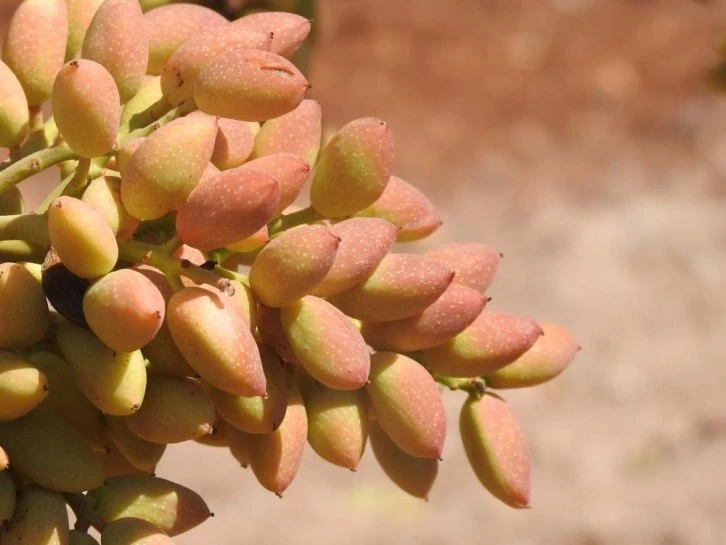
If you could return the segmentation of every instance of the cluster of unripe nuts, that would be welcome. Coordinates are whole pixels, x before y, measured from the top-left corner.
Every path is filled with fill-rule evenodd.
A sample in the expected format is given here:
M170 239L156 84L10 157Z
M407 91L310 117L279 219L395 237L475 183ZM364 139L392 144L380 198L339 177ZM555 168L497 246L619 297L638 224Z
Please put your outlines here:
M96 544L96 535L104 545L163 544L207 519L211 511L197 493L153 473L168 444L194 441L229 450L267 489L279 495L292 483L307 446L328 462L354 471L370 441L372 453L396 486L425 499L436 477L448 426L441 394L447 389L465 392L458 432L475 475L494 496L516 508L529 506L529 453L512 407L494 390L537 385L558 376L580 349L570 333L560 326L485 308L501 254L490 246L475 242L446 244L419 256L396 244L423 239L441 226L436 208L420 190L392 174L394 144L388 125L377 118L360 118L342 127L323 146L320 104L307 98L308 80L289 59L310 32L311 22L284 11L248 15L231 22L209 9L191 4L170 4L143 12L137 0L24 0L11 19L0 65L0 145L9 149L0 176L0 544ZM26 211L16 184L53 165L60 165L61 181L35 210ZM71 530L65 506L75 511L75 528ZM41 107L50 100L53 115L45 119Z

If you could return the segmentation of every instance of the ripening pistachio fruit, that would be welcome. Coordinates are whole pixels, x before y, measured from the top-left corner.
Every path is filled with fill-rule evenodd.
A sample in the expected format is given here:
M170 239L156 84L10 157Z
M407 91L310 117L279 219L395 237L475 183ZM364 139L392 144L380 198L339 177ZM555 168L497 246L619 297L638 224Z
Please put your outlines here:
M34 483L49 489L64 492L81 492L99 486L103 480L102 468L82 435L56 415L41 409L36 409L21 417L7 422L0 422L0 442L8 453L13 465L13 469Z
M147 475L151 473L140 470L130 463L112 441L107 439L107 445L103 451L96 451L95 455L97 459L101 464L103 468L103 472L106 479L121 475Z
M120 186L121 182L120 178L112 176L102 176L91 181L86 188L81 199L92 206L103 215L117 239L128 240L132 235L138 226L139 220L130 215L125 209L121 199Z
M327 226L316 224L295 227L284 232L265 246L256 257L250 269L250 285L259 302L269 307L281 307L286 306L303 296L321 282L332 266L340 242Z
M86 329L74 325L63 320L56 328L56 338L60 349L70 366L79 386L88 399L99 409L107 414L123 416L135 413L143 402L147 383L147 374L143 356L138 350L131 352L118 352L106 346L92 333Z
M488 386L498 389L534 386L552 380L565 370L574 358L580 347L570 331L556 324L548 323L539 323L543 333L535 342L533 346L513 362L484 377Z
M221 117L218 121L218 132L215 140L215 144L211 159L212 164L221 170L227 170L241 166L249 157L252 151L254 143L254 136L259 129L259 124L255 122L240 121Z
M21 145L28 131L29 118L28 103L23 88L14 73L4 62L0 61L0 89L4 90L0 98L0 147L12 148Z
M288 388L286 372L282 361L270 348L259 344L259 348L266 379L267 391L267 396L244 397L213 389L212 395L216 408L227 423L245 432L259 434L270 433L277 429L285 417L288 401Z
M264 123L255 137L252 158L256 158L279 153L291 153L300 157L310 165L314 165L320 149L322 132L322 114L320 105L317 101L310 99L305 99L291 112L269 120Z
M0 445L0 472L1 472L8 468L10 462L6 451Z
M145 520L137 518L123 518L111 522L104 527L101 533L101 540L103 545L173 545L172 539L163 531L153 524Z
M272 52L287 58L291 57L304 41L311 29L311 21L297 14L279 11L273 11L250 14L233 21L232 26L242 29L267 33L272 33Z
M257 311L258 323L258 331L265 345L275 352L284 362L295 364L301 363L293 350L282 326L281 319L281 309L268 307L260 304Z
M364 389L345 391L328 388L311 380L303 389L303 393L308 421L308 443L319 456L332 464L353 470L357 468L364 452L368 437L368 401Z
M244 29L230 25L212 28L187 40L171 55L164 65L161 75L162 92L169 103L176 106L182 102L193 97L194 88L200 73L206 66L218 56L230 50L243 48L248 49L270 51L272 36L268 33Z
M104 0L95 13L84 38L81 54L82 58L92 60L104 66L116 82L120 97L121 103L125 103L139 91L146 71L149 54L149 46L142 12L137 0Z
M41 285L29 270L19 264L7 262L0 264L0 349L14 349L28 347L43 338L48 329L50 321L47 302Z
M215 408L212 400L201 383L193 378L159 374L154 374L149 376L145 400L138 412L126 418L126 422L133 433L146 440L157 443L179 443L212 433L215 416Z
M173 339L183 356L191 366L203 379L216 388L236 395L253 396L265 395L266 382L259 351L245 319L232 299L213 287L192 287L181 289L171 297L167 309L167 322Z
M372 406L380 426L397 446L412 456L424 458L441 458L446 432L446 417L442 398L438 386L428 371L415 361L405 356L389 352L379 352L371 356L371 368L370 381L366 388Z
M295 109L303 99L309 87L305 77L294 65L282 57L270 52L252 49L233 49L220 55L206 65L199 74L194 89L194 99L200 110L211 115L246 121L265 121L285 114Z
M177 119L161 127L144 140L136 150L125 168L121 186L122 202L130 214L142 220L155 219L161 217L171 210L176 210L182 206L191 192L198 184L208 164L212 153L217 132L217 120L213 117L200 114Z
M91 158L106 154L114 147L120 122L121 111L118 90L112 77L102 65L90 60L79 59L71 61L62 67L55 78L52 95L53 113L60 134L75 153L82 157Z
M226 430L229 449L234 458L238 461L241 466L245 468L249 467L251 460L251 446L255 435L244 432L232 426L227 426Z
M46 545L67 545L69 537L69 524L65 501L61 494L33 484L25 486L19 489L14 515L2 532L2 543L16 543Z
M48 227L52 246L63 264L74 274L82 278L92 279L102 276L112 270L118 260L118 246L113 232L103 216L89 204L73 197L63 196L53 201L48 212Z
M14 215L23 214L25 210L25 207L22 194L17 186L13 186L0 195L0 216L9 215ZM1 133L3 129L0 128Z
M66 48L65 59L70 60L80 52L87 30L98 8L103 2L103 0L66 0L68 12L68 38Z
M418 240L427 237L439 228L442 222L435 207L425 194L409 183L395 176L391 176L383 192L375 202L366 208L357 212L355 216L384 218L399 228L397 242L405 242Z
M373 453L380 466L389 478L401 489L412 496L426 500L437 476L439 463L437 459L414 457L399 448L388 436L376 421L372 420L369 425L370 442Z
M367 343L375 349L400 352L409 352L431 348L447 341L467 328L480 314L488 300L480 291L452 282L440 297L419 314L403 319L390 322L365 322L360 330Z
M165 301L161 293L152 281L142 274L132 269L120 269L103 276L92 284L85 293L83 300L83 309L88 325L104 344L119 352L132 352L139 349L149 343L160 329L165 317Z
M468 327L456 336L437 346L418 352L416 358L432 372L454 377L472 378L487 375L511 363L532 347L542 333L540 326L530 318L509 313L484 310Z
M103 420L106 432L111 441L125 459L133 466L137 469L144 472L153 472L163 455L166 449L166 444L162 444L145 440L134 433L129 426L127 417L105 415Z
M342 390L353 390L361 387L367 382L370 369L370 357L368 348L358 330L349 318L326 300L313 296L306 296L282 308L280 315L282 328L297 359L311 376L330 388Z
M227 25L228 21L223 16L209 8L192 4L182 3L156 7L144 13L144 21L149 43L149 57L147 69L147 74L160 74L167 60L182 44L201 33Z
M480 291L484 293L494 279L502 255L498 250L486 244L476 243L456 242L442 245L428 251L424 255L439 262L455 272L454 281Z
M332 266L322 281L312 289L311 294L322 297L330 296L347 290L364 281L376 268L387 254L395 242L398 229L388 221L377 218L351 218L335 224L331 226L331 231L341 240Z
M47 397L49 389L48 381L45 375L19 354L9 353L0 353L0 398L2 402L0 406L0 421L12 420L26 414L39 405Z
M108 478L102 486L90 491L88 495L97 502L95 507L99 515L108 523L125 518L138 518L148 521L171 536L176 536L197 526L206 520L211 514L204 500L195 492L181 485L161 478L141 475L127 475Z
M353 121L342 127L322 150L310 190L310 203L319 213L328 218L340 218L352 215L374 203L382 194L391 176L394 154L394 144L390 129L386 123L376 118L362 118Z
M103 448L105 440L102 436L101 412L92 404L82 392L73 376L72 369L68 363L56 354L48 351L35 351L28 358L32 364L46 376L49 391L47 396L41 404L41 408L58 416L83 436L91 447L95 450Z
M384 257L376 268L364 281L345 291L331 296L329 300L346 314L354 318L366 321L378 322L400 320L422 312L439 298L451 283L454 274L444 266L431 259L416 254L389 254Z
M460 415L460 432L465 451L470 464L482 484L496 497L511 507L520 508L530 507L530 463L527 442L516 416L509 405L500 397L492 393L487 393L480 397L473 395L465 402Z
M278 153L251 160L244 165L247 168L260 170L267 173L277 180L280 188L280 198L271 217L277 217L289 206L293 203L300 193L310 173L310 165L303 159L295 154L285 153Z
M0 528L6 525L10 520L15 510L16 504L16 497L17 491L14 479L9 471L0 471Z
M187 244L202 250L212 250L244 239L259 230L270 220L279 200L280 187L276 179L262 171L242 166L231 170L227 170L205 178L193 189L179 210L176 219L176 226L179 237Z
M274 432L260 435L254 435L251 440L250 457L251 466L256 477L262 486L278 495L282 494L290 485L298 471L306 445L307 429L307 418L302 397L298 389L294 387L290 391L288 406L285 417L281 424Z
M10 21L3 46L2 59L13 72L22 86L29 106L39 106L50 97L54 80L64 61L68 32L68 18L65 0L24 0L15 11Z

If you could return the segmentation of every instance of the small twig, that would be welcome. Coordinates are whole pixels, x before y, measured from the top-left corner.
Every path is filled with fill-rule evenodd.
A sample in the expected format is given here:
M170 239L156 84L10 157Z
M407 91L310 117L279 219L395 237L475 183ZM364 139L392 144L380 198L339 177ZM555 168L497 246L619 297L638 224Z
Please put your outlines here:
M82 493L62 493L66 502L70 507L77 518L74 529L85 532L91 527L101 533L106 526L106 522L96 510L92 507L88 497Z
M0 194L31 176L51 166L67 160L76 159L76 154L65 144L49 148L43 149L12 163L0 172Z

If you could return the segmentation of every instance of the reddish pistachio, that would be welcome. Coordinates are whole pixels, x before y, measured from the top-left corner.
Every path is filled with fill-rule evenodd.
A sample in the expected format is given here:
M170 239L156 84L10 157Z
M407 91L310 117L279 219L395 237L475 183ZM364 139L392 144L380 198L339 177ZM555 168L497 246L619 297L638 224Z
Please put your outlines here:
M431 348L446 341L458 334L471 324L482 311L488 299L478 291L453 282L441 296L421 313L408 318L391 322L368 322L363 324L361 332L367 343L377 350L385 350L401 352L409 352Z
M199 182L209 162L214 146L217 130L217 120L213 117L200 114L177 119L161 127L144 140L133 155L125 170L121 185L121 192L123 204L132 215L142 220L159 218L171 210L175 210L182 206L189 195Z
M371 357L370 383L365 387L378 421L385 432L397 446L412 456L424 458L441 458L446 432L446 417L443 402L438 386L429 372L415 361L405 356L389 352L378 352Z
M149 43L149 58L147 70L147 74L160 74L166 62L177 49L188 40L206 31L227 25L227 21L223 16L209 8L192 4L180 3L160 6L144 13L144 21Z
M0 61L0 87L3 91L0 101L0 147L12 148L20 145L28 132L29 120L28 102L23 89L16 76L6 64Z
M307 293L323 279L331 267L339 244L338 238L324 225L313 224L300 226L290 229L271 241L260 252L251 266L250 275L250 285L259 302L266 306L277 307L287 306Z
M176 216L177 233L185 243L203 250L209 250L237 242L253 234L264 226L272 217L273 212L279 200L280 189L276 179L264 172L244 166L235 169L224 171L204 179L192 190Z
M530 501L530 465L528 448L524 434L514 413L504 400L492 393L486 393L483 397L471 396L465 403L460 414L460 432L465 451L470 464L482 484L496 497L511 507L520 508L528 508Z
M490 285L498 268L501 255L499 251L486 244L457 242L443 245L426 252L426 256L440 262L455 272L454 281L480 291L484 292Z
M542 334L542 330L538 324L529 318L512 314L485 310L463 331L445 343L418 353L417 359L433 372L454 377L477 377L489 374L511 363L527 351Z
M266 346L270 347L275 353L287 363L300 364L298 357L295 354L283 329L281 322L281 309L268 307L259 304L257 311L258 323L258 330Z
M339 218L352 215L374 203L382 194L391 175L394 152L394 145L390 129L386 123L376 118L363 118L352 121L339 130L322 151L312 182L310 193L311 204L322 215L329 218Z
M104 176L95 179L88 185L81 199L92 206L104 216L111 229L118 239L127 240L131 237L138 226L139 220L128 213L123 206L120 193L120 178L109 176Z
M422 256L411 254L387 254L376 268L363 282L344 292L332 296L329 300L349 316L366 321L393 321L409 317L420 313L440 297L452 281L453 273L437 262Z
M303 74L291 63L282 57L266 51L247 49L234 49L222 54L207 64L199 74L194 90L194 99L200 110L212 115L247 121L265 121L285 114L295 109L303 99L309 87L308 83Z
M164 297L152 281L142 274L132 269L120 269L109 273L92 284L83 296L83 311L88 324L93 332L108 346L120 352L132 352L148 344L158 332L164 320L165 312L165 304Z
M331 226L331 231L341 240L333 265L321 283L312 290L310 294L325 297L348 290L361 282L374 271L387 254L395 241L398 230L388 221L377 218L351 218Z
M328 388L312 381L303 388L303 393L308 420L308 442L317 454L330 463L353 470L357 468L365 449L368 436L368 402L363 389L344 391Z
M229 25L215 27L184 42L169 58L164 65L161 75L161 85L163 93L169 103L176 106L185 100L192 98L194 87L201 71L218 56L233 49L245 49L269 51L272 38L269 33L244 29Z
M253 149L255 133L259 128L259 124L255 122L240 121L224 118L218 119L218 131L212 156L211 161L219 170L226 170L235 168L243 164L249 157Z
M320 148L322 129L322 117L320 104L316 101L311 99L305 99L292 111L279 117L268 120L261 128L255 139L252 157L256 158L277 153L292 153L304 159L310 165L314 165Z
M241 240L225 246L226 248L235 252L239 252L243 253L247 252L251 252L260 248L270 240L269 233L267 225L265 225L251 235ZM229 263L225 262L225 266L229 267L231 264L234 268L234 255ZM250 264L248 263L240 263L243 264Z
M191 286L178 291L171 297L167 309L167 322L175 343L188 362L200 376L216 388L238 395L253 396L264 395L266 383L259 352L249 328L242 315L229 298L211 286L199 287Z
M405 242L418 240L426 237L438 229L441 224L441 220L434 205L422 192L412 185L395 176L391 176L381 196L372 204L366 208L356 213L356 216L371 217L378 217L387 220L399 228L397 242Z
M573 360L580 347L571 333L566 329L556 324L540 323L543 333L530 349L513 362L485 377L487 385L499 389L532 386L546 382L558 376Z
M55 78L64 61L68 32L68 18L65 0L24 0L18 7L10 20L3 46L2 59L13 72L22 86L29 106L39 106L50 97Z
M360 388L367 382L370 369L370 357L368 349L360 333L348 317L324 299L312 296L306 296L283 308L280 315L282 327L293 351L302 365L311 376L330 388L342 390L350 390Z
M244 29L268 33L272 33L273 37L272 44L272 51L289 59L301 45L311 30L311 21L299 15L285 12L261 12L247 15L233 22L232 26Z
M310 166L305 160L294 154L286 153L277 153L249 161L244 166L248 168L253 168L267 173L272 176L278 181L280 188L280 199L271 217L277 217L297 198L307 179L310 171Z
M48 225L51 243L65 267L78 277L91 279L99 277L111 271L118 259L118 246L113 232L103 216L89 204L73 197L63 196L52 202L48 214Z
M271 433L279 427L285 417L288 403L288 391L287 378L283 362L272 350L264 345L259 346L267 387L267 395L251 397L238 396L217 390L211 391L217 409L226 422L238 429L249 433L262 434Z
M163 444L184 442L205 435L211 434L215 417L215 407L203 384L194 378L152 373L149 378L145 400L138 412L125 419L132 433L150 442Z
M437 459L414 457L399 448L386 434L377 422L371 420L369 427L370 441L373 453L379 464L389 478L401 489L412 496L426 500L437 476L439 463Z
M253 436L251 440L250 457L251 466L258 480L263 487L279 495L286 490L293 480L300 466L306 443L307 433L307 418L302 397L298 389L293 387L290 392L287 412L281 425L272 433Z
M65 60L69 60L76 56L80 51L88 28L98 8L104 0L66 0L68 15L68 38L66 48Z
M82 49L82 57L95 61L104 66L112 76L117 85L121 101L125 103L137 93L141 87L148 63L149 46L142 12L137 0L105 0L98 8L87 30Z

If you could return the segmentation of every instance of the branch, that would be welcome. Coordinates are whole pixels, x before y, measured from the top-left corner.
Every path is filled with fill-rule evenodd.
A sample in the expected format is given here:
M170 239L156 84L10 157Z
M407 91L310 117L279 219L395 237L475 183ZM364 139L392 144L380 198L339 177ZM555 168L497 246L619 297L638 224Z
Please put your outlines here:
M0 194L31 176L51 166L67 160L76 159L77 155L65 144L49 148L43 149L25 157L9 165L0 172Z

